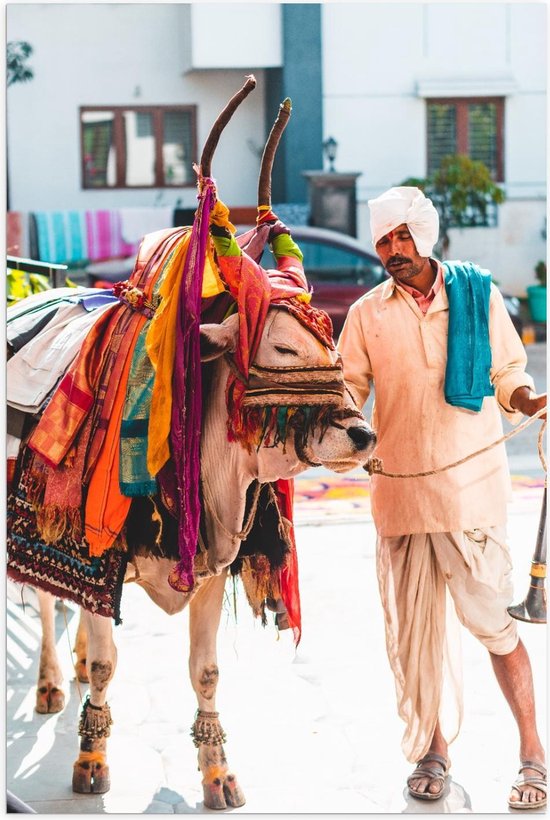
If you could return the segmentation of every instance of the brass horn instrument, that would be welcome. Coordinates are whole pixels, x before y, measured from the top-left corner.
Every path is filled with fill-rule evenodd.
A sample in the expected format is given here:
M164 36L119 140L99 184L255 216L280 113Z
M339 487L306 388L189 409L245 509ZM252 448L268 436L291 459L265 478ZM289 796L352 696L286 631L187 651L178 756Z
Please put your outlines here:
M545 479L542 505L535 549L531 563L530 584L526 597L522 603L508 607L508 611L511 616L519 620L531 623L547 623L547 608L545 583L546 575L546 526L547 504L547 481L545 473ZM539 436L539 455L546 471L546 464L542 448L542 436L547 423L543 423Z

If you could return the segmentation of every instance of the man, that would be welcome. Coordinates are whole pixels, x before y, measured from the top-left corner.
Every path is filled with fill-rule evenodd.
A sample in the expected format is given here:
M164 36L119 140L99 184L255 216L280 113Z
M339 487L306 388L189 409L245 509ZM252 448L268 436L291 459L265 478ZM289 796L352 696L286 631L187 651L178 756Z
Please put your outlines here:
M535 808L546 804L546 775L544 751L537 732L530 661L507 609L512 600L510 555L505 542L506 504L511 487L503 443L453 469L437 471L502 437L501 411L512 423L546 406L546 395L536 395L532 378L525 373L526 354L497 289L490 283L490 273L468 263L441 263L430 256L439 232L438 212L417 187L396 187L370 202L372 243L391 278L364 295L350 309L338 346L343 358L345 379L361 408L368 397L371 381L377 390L372 422L379 440L374 454L382 460L384 472L404 474L434 472L426 477L394 478L374 474L371 483L373 517L377 530L377 571L385 619L387 651L396 683L399 716L407 723L402 745L407 758L418 765L406 782L412 797L435 800L442 796L449 769L448 745L458 734L462 713L460 669L453 643L457 618L488 648L495 674L519 728L521 769L508 800L512 808Z

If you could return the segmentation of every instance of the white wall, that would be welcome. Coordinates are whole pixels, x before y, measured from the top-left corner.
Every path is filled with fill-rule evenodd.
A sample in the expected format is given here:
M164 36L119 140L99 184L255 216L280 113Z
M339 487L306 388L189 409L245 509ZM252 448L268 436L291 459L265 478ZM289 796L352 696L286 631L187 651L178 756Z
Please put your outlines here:
M190 54L189 69L230 68L245 68L250 65L263 68L280 66L282 61L281 21L280 6L274 3L195 3L190 6L191 13L190 17L192 46Z
M89 191L81 189L79 105L197 104L198 108L198 158L211 125L226 102L243 84L245 75L254 71L259 85L239 109L220 140L212 171L218 182L220 196L235 206L255 203L259 160L247 144L248 139L261 146L264 132L263 73L250 66L233 70L184 73L185 63L184 43L189 23L189 6L178 4L10 4L7 8L7 40L28 40L35 49L29 61L35 76L30 83L12 85L7 94L11 209L18 210L135 206L155 204L173 205L179 197L184 208L196 205L196 189L153 189Z
M322 4L324 108L324 135L333 137L338 141L337 171L362 173L357 182L359 238L370 245L367 200L410 176L426 176L426 116L425 89L438 96L471 96L482 93L505 96L505 190L508 202L501 207L497 229L470 229L453 233L451 252L498 269L494 276L519 296L533 279L532 268L545 254L545 243L541 236L546 206L546 7L545 3L421 3L336 2Z

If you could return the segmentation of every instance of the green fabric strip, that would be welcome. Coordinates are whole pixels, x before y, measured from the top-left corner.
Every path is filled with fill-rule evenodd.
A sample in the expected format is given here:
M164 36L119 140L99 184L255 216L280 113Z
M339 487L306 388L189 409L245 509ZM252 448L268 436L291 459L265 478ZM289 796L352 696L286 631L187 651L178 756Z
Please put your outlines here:
M271 244L272 250L277 259L283 256L291 256L298 259L301 263L303 260L303 255L300 249L289 234L284 233L275 236Z
M122 494L130 497L152 495L157 492L157 483L155 477L150 475L147 466L148 426L155 373L145 347L146 337L150 324L150 319L144 325L139 335L134 352L128 380L120 434L120 454L119 485ZM155 284L153 296L157 295L163 279L163 271ZM164 263L164 271L172 258L173 252Z
M242 252L238 245L234 236L228 237L212 235L216 251L219 256L227 257L232 256L240 256Z

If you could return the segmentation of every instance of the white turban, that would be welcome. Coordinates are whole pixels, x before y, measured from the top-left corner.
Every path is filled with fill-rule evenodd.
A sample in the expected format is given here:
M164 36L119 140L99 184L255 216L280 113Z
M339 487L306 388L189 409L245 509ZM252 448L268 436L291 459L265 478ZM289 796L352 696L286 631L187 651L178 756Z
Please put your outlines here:
M370 212L370 223L373 245L377 243L381 238L401 224L407 225L417 250L421 257L429 257L438 238L439 232L439 219L438 214L431 200L417 187L400 186L392 188L376 198L368 201Z

